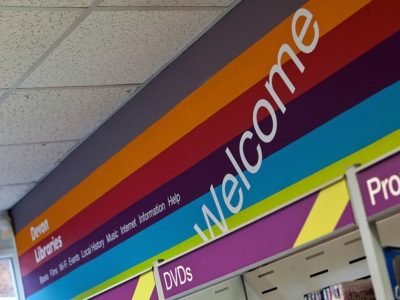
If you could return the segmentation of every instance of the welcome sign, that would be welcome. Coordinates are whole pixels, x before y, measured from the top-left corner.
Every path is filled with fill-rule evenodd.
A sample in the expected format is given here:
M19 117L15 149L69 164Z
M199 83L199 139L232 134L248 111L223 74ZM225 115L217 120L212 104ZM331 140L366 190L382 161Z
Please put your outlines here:
M290 57L301 74L305 71L305 67L292 48L286 43L279 48L277 56L278 63L272 66L268 78L265 82L265 87L273 99L272 105L268 100L263 98L259 99L254 106L252 114L253 128L244 132L241 136L238 147L240 155L240 163L245 167L245 171L249 174L257 174L262 165L262 160L263 156L260 143L256 145L257 159L254 164L250 164L244 149L245 143L250 144L253 137L253 131L255 131L258 140L265 144L272 143L277 133L278 122L276 113L273 106L277 106L282 114L285 114L286 108L272 83L273 77L279 75L293 95L296 89L281 65L283 55L286 54ZM318 43L319 35L319 27L317 21L313 20L313 16L308 9L301 8L295 12L291 26L291 32L294 43L297 47L296 52L301 51L308 54L313 52ZM224 202L230 213L235 214L239 213L243 206L243 192L236 177L232 173L228 173L223 177L222 188L222 193ZM202 211L212 238L214 237L209 218L225 233L228 231L226 221L221 209L220 203L213 185L211 185L210 191L222 222L218 221L206 205L202 206ZM225 152L241 181L241 185L250 191L251 185L228 146ZM272 122L270 130L266 133L262 128L259 121L261 119L260 115L263 110L268 113L269 118ZM312 38L310 44L305 44L304 40L308 30L311 26L312 30ZM194 228L204 241L208 241L207 238L196 223ZM297 22L302 18L304 19L299 35L297 32ZM238 192L236 203L232 204L235 192ZM230 187L227 192L227 185Z
M235 228L288 203L297 197L343 174L345 169L356 162L366 163L398 147L400 139L399 98L400 92L399 71L400 35L399 2L395 0L371 1L322 1L312 0L297 8L285 19L191 93L165 115L133 140L46 210L17 232L16 239L27 299L80 299L91 296L125 281L150 268L155 260L175 257ZM242 21L250 27L249 20Z

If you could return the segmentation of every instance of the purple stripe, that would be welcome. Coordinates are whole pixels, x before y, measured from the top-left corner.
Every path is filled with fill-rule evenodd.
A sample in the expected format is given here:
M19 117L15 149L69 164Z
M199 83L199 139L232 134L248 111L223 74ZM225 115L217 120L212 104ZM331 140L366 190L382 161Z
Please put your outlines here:
M150 300L158 300L159 298L158 297L156 288L154 288L153 292L150 298Z
M204 246L159 268L164 295L168 298L234 272L292 248L315 202L318 193L315 193L281 210L243 228L210 244ZM193 278L189 283L188 279L183 285L173 286L173 282L169 280L179 266L185 269L190 268Z
M355 224L355 221L352 209L351 202L349 201L337 225L336 226L335 230L337 230L351 224Z
M135 278L133 279L128 281L118 286L99 295L92 298L92 299L97 300L116 300L114 299L123 300L132 300L132 297L137 286L139 279L140 278Z
M279 123L279 132L272 143L266 144L260 143L264 157L268 156L301 137L317 127L322 125L339 114L356 105L368 97L394 82L399 78L398 69L392 60L400 51L400 34L396 34L355 61L342 69L314 88L288 104L284 122ZM23 278L25 290L28 296L70 272L80 265L89 261L89 259L82 260L40 286L39 276L45 273L51 268L55 268L63 261L84 249L94 241L101 239L113 229L131 221L132 217L142 211L147 211L154 207L160 199L164 199L178 191L181 195L181 206L188 203L208 192L210 183L220 182L224 175L228 171L235 175L235 171L226 156L224 148L229 147L235 157L239 157L238 150L240 135L220 148L185 172L175 178L107 222L78 242L66 249L60 254ZM91 260L174 211L179 206L173 206L167 210L120 237L116 242L106 243L105 248L89 255ZM250 151L247 155L250 162L257 161L256 153ZM253 148L258 141L254 139L248 142ZM251 114L252 105L247 112L238 112ZM270 123L269 119L264 121L266 127ZM253 101L258 99L249 99Z

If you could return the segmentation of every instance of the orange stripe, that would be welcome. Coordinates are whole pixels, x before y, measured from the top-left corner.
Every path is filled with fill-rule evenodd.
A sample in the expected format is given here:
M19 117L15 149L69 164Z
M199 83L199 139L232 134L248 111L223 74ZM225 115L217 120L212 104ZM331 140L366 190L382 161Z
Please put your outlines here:
M274 29L221 70L201 87L195 91L159 120L97 169L90 175L19 232L16 237L19 254L22 254L34 245L30 236L30 227L37 225L47 218L51 229L34 242L36 243L40 241L109 190L189 132L229 103L242 93L268 74L269 69L276 63L276 54L282 44L287 43L295 50L298 48L293 44L291 34L291 25L292 19L290 16ZM304 7L312 12L319 25L320 36L324 35L371 1L365 0L359 0L349 1L345 0L329 1L311 0ZM284 56L282 62L283 64L288 58Z

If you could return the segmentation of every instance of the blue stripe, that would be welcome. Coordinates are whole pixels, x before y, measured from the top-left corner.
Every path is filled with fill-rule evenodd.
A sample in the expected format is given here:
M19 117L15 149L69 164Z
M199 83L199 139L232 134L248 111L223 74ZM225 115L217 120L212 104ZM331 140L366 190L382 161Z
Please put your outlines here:
M400 91L400 82L397 82L306 135L300 139L265 159L257 175L245 173L251 185L250 191L244 191L244 199L243 210L339 160L350 155L400 128L400 103L399 99ZM193 225L196 223L205 230L206 226L200 207L205 203L212 211L214 206L211 194L207 193L184 207L105 253L68 274L47 287L32 295L28 300L55 299L69 299L170 248L186 240L194 235ZM224 213L227 218L231 215L225 207ZM221 195L220 186L216 188L217 195Z

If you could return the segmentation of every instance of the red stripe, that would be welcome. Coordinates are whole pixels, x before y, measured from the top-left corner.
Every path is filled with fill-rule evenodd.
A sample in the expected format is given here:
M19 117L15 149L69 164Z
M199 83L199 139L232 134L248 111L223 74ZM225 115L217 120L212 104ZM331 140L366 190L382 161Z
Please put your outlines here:
M53 233L53 236L61 235L63 240L63 249L68 247L120 212L189 168L251 125L251 115L240 113L249 109L259 99L258 95L267 94L264 87L265 78L238 98L151 161L100 198ZM395 13L399 2L391 0L373 2L320 39L318 46L312 55L298 55L306 68L305 73L301 75L293 63L286 64L285 70L297 89L295 95L291 95L285 86L277 80L274 84L279 95L288 103L373 47L399 29L399 19ZM22 273L24 276L46 261L36 264L34 258L33 247L20 257ZM50 237L40 243L45 244L50 241Z

